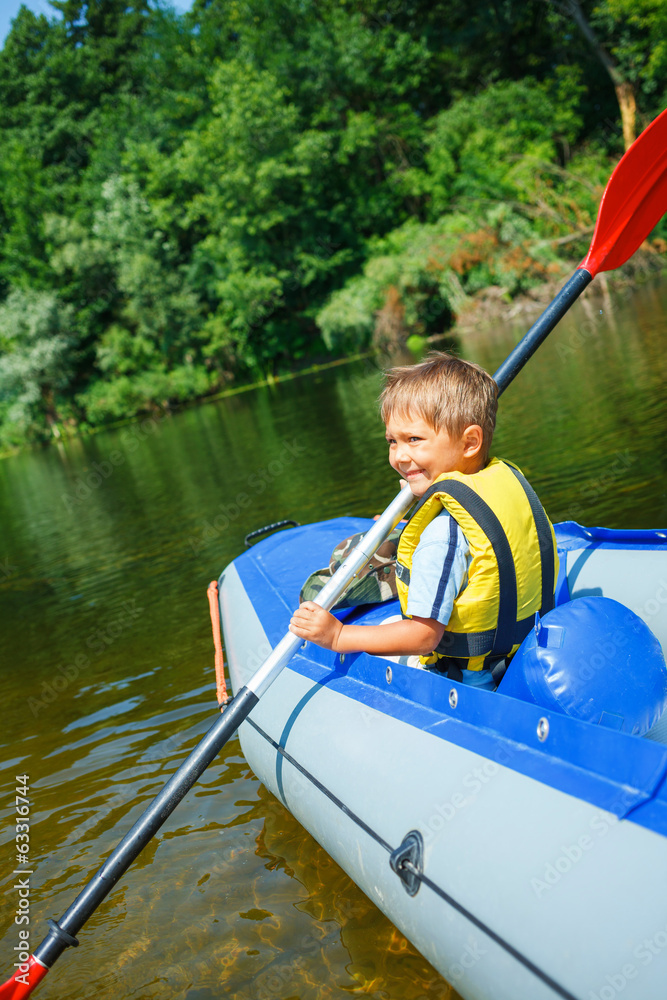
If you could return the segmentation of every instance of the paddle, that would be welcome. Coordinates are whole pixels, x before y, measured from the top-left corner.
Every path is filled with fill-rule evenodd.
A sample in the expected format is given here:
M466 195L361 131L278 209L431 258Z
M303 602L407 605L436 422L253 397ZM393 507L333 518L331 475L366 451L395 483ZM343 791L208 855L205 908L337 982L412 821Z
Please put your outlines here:
M211 762L236 731L303 642L289 631L246 685L239 690L230 704L170 779L58 922L49 920L50 931L31 956L0 989L0 1000L21 1000L29 995L68 945L77 945L76 934ZM606 186L589 252L559 294L494 374L500 395L566 311L599 271L614 269L630 258L667 209L667 110L646 129L620 161ZM406 489L398 494L318 595L317 603L329 610L413 503L412 494Z

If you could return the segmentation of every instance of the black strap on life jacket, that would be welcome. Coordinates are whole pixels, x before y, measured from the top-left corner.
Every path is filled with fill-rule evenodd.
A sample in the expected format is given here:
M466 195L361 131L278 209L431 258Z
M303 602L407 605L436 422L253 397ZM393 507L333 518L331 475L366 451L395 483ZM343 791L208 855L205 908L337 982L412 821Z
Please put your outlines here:
M520 645L523 640L530 632L535 624L535 617L533 613L528 617L514 623L507 648L497 652L497 630L493 629L475 632L457 633L445 630L441 639L435 651L442 656L458 658L462 657L467 658L490 655L494 657L507 655L514 645Z
M523 488L530 505L537 532L541 563L541 579L542 583L540 617L553 609L555 596L555 555L553 539L548 519L542 505L533 488L519 470L513 466L506 463Z
M515 566L510 545L500 521L494 511L472 488L457 480L435 482L426 490L410 516L409 521L434 494L444 494L457 501L477 523L489 540L497 562L499 577L499 599L498 620L495 629L476 632L457 633L445 631L436 651L444 657L469 658L481 655L504 656L529 633L534 621L534 616L517 621L518 596ZM536 494L523 475L512 466L508 465L523 488L529 503L537 532L541 563L541 615L553 607L555 566L554 546L548 519Z

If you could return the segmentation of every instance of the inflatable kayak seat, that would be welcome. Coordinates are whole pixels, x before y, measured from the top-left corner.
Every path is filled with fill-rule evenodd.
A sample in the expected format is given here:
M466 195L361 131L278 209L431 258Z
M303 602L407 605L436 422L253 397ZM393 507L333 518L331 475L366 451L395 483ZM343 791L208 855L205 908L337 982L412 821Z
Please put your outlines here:
M515 654L499 687L502 693L581 720L640 736L648 732L660 718L667 704L667 667L659 641L640 617L624 605L607 597L597 595L578 598L558 606L541 619L536 615L536 625Z

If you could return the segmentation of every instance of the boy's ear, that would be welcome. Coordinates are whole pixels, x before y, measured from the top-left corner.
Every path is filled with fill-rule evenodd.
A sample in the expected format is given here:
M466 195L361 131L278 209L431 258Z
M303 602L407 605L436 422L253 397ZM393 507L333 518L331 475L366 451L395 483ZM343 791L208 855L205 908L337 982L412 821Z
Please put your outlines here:
M463 453L466 458L473 458L481 451L483 444L483 432L480 425L470 425L465 428L462 436L464 449Z

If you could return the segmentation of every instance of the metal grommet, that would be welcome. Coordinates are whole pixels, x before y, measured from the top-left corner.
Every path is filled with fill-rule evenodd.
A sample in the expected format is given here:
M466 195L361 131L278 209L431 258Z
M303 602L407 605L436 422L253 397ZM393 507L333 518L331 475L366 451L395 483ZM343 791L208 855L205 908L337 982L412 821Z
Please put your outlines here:
M537 727L537 735L539 740L543 742L547 739L549 732L549 723L547 718L543 717L539 719Z
M302 650L306 649L307 645L307 641L304 641L300 648Z
M408 833L400 846L391 852L389 860L391 869L399 876L407 893L411 896L415 896L420 887L423 868L424 845L423 838L419 831L413 830Z
M386 680L388 684L391 684L392 680L392 670L390 666L387 666L386 671Z
M340 654L339 655L339 660L341 664L344 663L346 654L342 653Z
M456 689L452 688L449 693L449 704L452 709L454 709L457 707L458 699L458 695Z

